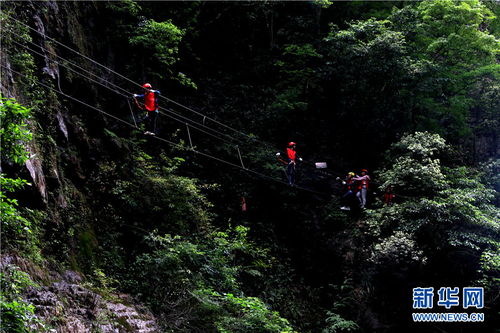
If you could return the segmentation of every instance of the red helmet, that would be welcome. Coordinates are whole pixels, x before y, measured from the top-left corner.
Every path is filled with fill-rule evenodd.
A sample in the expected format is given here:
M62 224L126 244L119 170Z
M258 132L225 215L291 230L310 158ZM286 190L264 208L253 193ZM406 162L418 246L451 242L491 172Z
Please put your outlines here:
M288 147L292 147L293 146L297 144L294 142L289 142L288 145Z
M145 88L152 88L151 84L149 83L145 83L145 85L144 83L142 87Z
M362 169L361 172L363 172L367 173L369 171L366 169Z

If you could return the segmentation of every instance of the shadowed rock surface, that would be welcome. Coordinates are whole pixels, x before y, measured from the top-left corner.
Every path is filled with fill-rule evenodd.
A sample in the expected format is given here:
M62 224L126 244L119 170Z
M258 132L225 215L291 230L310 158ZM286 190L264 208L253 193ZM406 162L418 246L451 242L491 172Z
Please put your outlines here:
M109 295L105 297L85 286L84 278L77 272L68 270L60 274L53 271L46 271L35 265L17 256L7 255L1 257L0 265L2 269L6 265L14 265L26 272L36 281L51 280L48 284L28 288L24 297L26 301L34 305L36 316L51 327L53 332L81 333L86 332L114 332L118 333L125 332L159 332L158 326L155 317L143 307L134 303L134 301L130 296L125 294ZM38 327L31 327L35 332Z

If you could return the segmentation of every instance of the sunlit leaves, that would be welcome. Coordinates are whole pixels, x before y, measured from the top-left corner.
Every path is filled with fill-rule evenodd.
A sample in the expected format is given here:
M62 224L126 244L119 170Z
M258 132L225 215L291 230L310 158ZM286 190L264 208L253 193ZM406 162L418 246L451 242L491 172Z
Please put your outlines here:
M2 146L1 157L3 162L12 162L18 164L22 164L28 159L28 152L26 149L25 145L31 138L31 133L29 130L27 122L30 116L30 110L18 104L15 100L2 97L0 103L0 138Z
M150 19L142 22L129 39L131 45L140 47L144 58L149 61L154 59L160 66L155 69L150 75L154 75L162 79L172 78L176 80L182 84L187 86L196 87L194 83L183 73L174 73L171 67L179 61L178 53L180 44L185 33L185 31L173 24L171 20L160 22Z
M215 318L215 326L218 332L223 333L251 332L270 333L290 333L295 332L287 320L280 317L279 313L272 310L258 298L254 297L238 296L231 293L220 293L207 289L197 291L196 295L203 303L206 308Z
M28 152L26 148L26 144L32 137L27 124L30 114L30 110L17 103L12 99L6 99L2 97L0 107L0 122L1 162L22 165L28 158ZM30 232L30 222L19 214L17 200L7 197L6 193L13 192L23 187L27 182L20 178L13 179L0 172L0 218L4 233L13 232L17 233Z

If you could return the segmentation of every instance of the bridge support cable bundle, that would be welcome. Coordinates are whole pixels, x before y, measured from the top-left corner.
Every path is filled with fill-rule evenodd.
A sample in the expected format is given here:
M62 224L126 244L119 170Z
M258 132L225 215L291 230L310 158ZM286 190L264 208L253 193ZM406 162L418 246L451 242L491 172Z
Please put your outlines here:
M268 143L260 140L239 130L225 124L215 119L178 102L174 100L161 95L158 97L172 104L199 116L202 118L200 122L196 122L201 125L206 126L205 124L209 122L220 126L240 136L253 143L258 142L264 145L271 145ZM95 65L113 74L135 86L142 88L141 84L132 80L116 71L100 63L76 50L37 30L31 27L25 23L7 14L4 15L6 16L36 33L77 55L89 61ZM243 142L242 140L218 131L219 133L238 141ZM55 54L48 50L46 51L55 55ZM40 46L31 42L31 43L40 47Z
M286 182L279 179L254 170L242 167L242 166L204 152L191 148L190 151L196 154L219 162L242 170L255 176L268 180L283 184L289 186ZM91 105L70 95L56 89L42 82L37 82L42 86L73 101L85 106L130 127L136 129L135 125L114 115ZM153 136L150 138L160 141L178 149L185 149L185 146L174 142L159 136ZM295 189L298 189L316 194L330 196L329 194L312 190L301 186L294 186ZM9 70L15 74L26 78L27 76L21 73L11 69L1 63L0 66L6 70Z
M176 106L188 111L201 117L201 121L197 121L190 118L186 117L171 109L165 108L160 106L160 114L164 115L181 123L186 121L190 123L191 128L195 128L199 131L205 131L205 134L215 137L214 133L218 135L218 139L233 144L236 142L241 145L259 143L261 146L269 148L273 152L277 148L273 145L225 124L217 120L165 96L160 95L159 98L163 99ZM31 27L25 23L7 14L4 15L38 34L77 55L89 61L93 64L113 74L135 86L142 88L141 84L134 81L114 70L104 65L72 48L64 44ZM66 59L64 59L50 50L45 49L40 45L30 42L32 44L43 49L47 52L84 71L91 76L103 81L107 84L119 90L128 97L131 93L115 84L105 80L93 73L81 67ZM240 138L227 134L207 125L207 122L217 125L239 136ZM322 170L322 173L328 174L328 170ZM101 85L107 88L113 90L102 83ZM65 66L64 64L58 63L60 65ZM96 83L99 81L91 80ZM306 162L313 163L311 160ZM85 78L90 79L86 75Z
M189 122L191 127L206 134L233 145L233 141L243 144L259 142L262 146L275 150L277 148L267 142L260 140L253 136L247 134L180 103L161 95L159 97L164 99L173 104L202 117L201 123L192 119L184 116L170 109L159 107L161 114L181 123L185 121ZM142 85L117 72L74 49L58 41L35 29L23 22L7 14L6 15L11 19L21 24L45 38L61 46L79 56L134 85L142 88ZM46 52L83 71L98 80L91 79L83 74L76 72L76 73L118 94L118 91L112 89L109 85L119 90L127 95L121 95L127 98L132 94L120 86L103 79L97 75L77 65L73 62L63 58L52 51L32 42L28 42L42 49ZM211 127L206 125L207 121L211 122L231 131L243 137L246 141L240 139L217 130ZM74 71L66 65L56 61L55 62L59 65ZM26 48L26 46L16 42L16 44ZM31 51L43 56L45 56L31 49ZM132 111L132 116L135 124L135 117ZM328 173L328 171L322 169L323 173ZM241 154L238 146L237 150ZM104 81L104 84L98 81ZM218 134L218 137L212 133Z
M160 113L168 118L180 123L185 124L191 150L198 154L206 154L195 150L190 129L194 129L204 134L226 143L233 147L237 151L239 160L241 167L235 164L219 158L213 157L233 166L237 166L246 171L258 174L265 175L254 170L245 167L239 145L234 143L245 144L250 142L240 139L206 125L207 120L222 126L238 134L251 141L250 143L258 142L269 148L276 149L272 145L231 127L171 99L160 95L160 97L174 104L192 112L202 117L201 123L180 114L169 108L164 107L160 107ZM126 123L138 129L138 125L130 101L130 97L132 93L116 84L104 79L98 75L86 69L42 46L33 42L27 41L31 44L39 48L42 52L46 52L60 60L50 59L59 66L71 71L85 79L97 84L126 99L134 124ZM69 47L62 43L44 34L22 22L8 15L6 15L15 21L25 26L33 31L78 55L98 66L133 84L142 88L142 85L131 80L123 75ZM333 172L326 169L326 163L313 163L309 161L304 161L304 169L320 169L315 171L323 175L333 177L344 174L337 172ZM12 42L21 47L42 57L46 57L46 55L31 48L13 39ZM79 101L89 107L95 108L64 93L61 88L60 81L60 72L57 79L59 91L57 92L75 101ZM101 110L105 115L124 121L120 118L112 115ZM305 188L301 188L320 194L327 194L315 191ZM157 139L163 140L163 138L157 137ZM166 140L170 143L175 144L173 142ZM399 195L401 198L406 196ZM287 182L279 181L285 184ZM50 86L45 87L52 89ZM20 75L23 74L15 72Z
M183 115L169 108L159 107L161 114L180 123L185 124L191 148L193 148L193 142L190 129L194 129L200 132L227 143L237 151L240 164L242 169L249 170L243 162L242 153L239 144L243 144L259 142L265 147L269 147L274 150L276 147L253 136L247 134L180 103L161 95L159 97L166 100L170 103L202 117L201 121L197 121ZM132 93L116 84L111 82L80 66L71 61L60 56L53 51L31 41L29 43L41 49L45 54L38 52L23 44L13 40L17 45L43 57L49 54L61 60L61 62L54 59L50 59L59 66L63 67L82 77L107 89L127 99L127 103L131 113L132 119L137 129L138 125L129 100ZM60 42L33 28L21 21L7 14L6 16L33 31L41 36L45 39L49 40L79 56L89 61L93 64L101 68L138 87L142 87L142 85L130 79L116 71L102 64L74 49ZM246 141L228 134L206 125L206 122L218 125L238 135L246 140ZM322 169L320 174L333 176L329 170ZM312 166L314 162L305 161L304 166ZM79 71L75 70L76 67Z
M119 86L101 78L93 73L55 54L51 53L63 61L73 64L73 65L86 73L99 79L99 81L79 72L65 64L56 60L51 60L56 64L69 70L85 79L101 86L127 99L127 100L131 109L129 97L133 94ZM198 127L196 122L189 118L181 115L168 108L160 107L160 114L161 114L180 123L185 123L185 121L191 122L190 126L202 132L219 140L224 141L230 144L234 144L229 140L205 130L206 129L213 131L222 135L227 136L226 134L218 132L207 126L203 126L205 129ZM14 43L38 55L43 57L43 54L14 40ZM50 53L50 51L40 46L35 44L38 47ZM113 89L113 87L122 91L125 93L122 93ZM162 112L163 109L166 112ZM134 121L135 123L135 116Z

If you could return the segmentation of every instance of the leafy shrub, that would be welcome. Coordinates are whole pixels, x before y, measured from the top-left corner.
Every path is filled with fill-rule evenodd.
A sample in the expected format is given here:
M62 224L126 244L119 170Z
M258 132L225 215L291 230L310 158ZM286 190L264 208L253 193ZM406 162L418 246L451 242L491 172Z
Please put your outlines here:
M390 265L415 262L425 262L426 258L423 255L422 251L418 249L417 245L413 239L407 233L400 231L396 231L393 235L385 239L380 243L375 245L371 260L375 262L378 265Z
M439 136L428 133L407 134L392 149L388 157L399 162L404 158L407 164L392 163L380 176L385 185L391 183L396 184L395 192L397 197L401 192L399 203L368 212L365 231L372 243L372 253L369 261L373 264L373 272L382 272L385 279L392 273L393 285L409 278L407 274L423 274L428 271L449 275L456 284L468 284L479 282L487 288L488 294L498 292L498 282L499 262L493 253L498 253L498 240L500 236L499 209L494 204L496 191L489 187L495 184L483 183L484 175L479 171L466 167L450 167L443 164L438 155L449 148Z
M492 250L484 251L481 257L481 262L480 271L482 278L478 282L482 285L487 288L491 291L490 295L497 295L500 291L500 256L498 255L500 252L500 244L497 243L495 247Z
M13 99L7 99L0 96L0 124L2 124L0 131L0 142L2 143L1 156L1 162L18 165L22 165L28 158L28 152L25 146L32 136L28 128L27 122L30 116L30 110L20 105ZM14 234L18 235L24 232L30 232L30 222L19 214L18 209L18 203L16 199L8 198L6 193L11 193L23 187L28 182L19 178L9 178L5 173L0 173L0 216L2 231L6 234L12 235Z
M216 330L221 333L243 333L247 332L266 333L278 333L293 332L293 329L287 320L280 317L279 313L275 311L271 311L259 298L254 297L236 296L230 293L220 293L208 290L197 290L196 295L202 302L204 307L208 310L214 318Z
M267 251L256 246L247 239L248 228L239 226L224 232L219 231L213 232L201 239L191 240L178 236L159 236L153 234L145 238L154 251L139 256L133 265L134 269L127 283L130 289L159 313L168 317L167 324L175 323L177 330L186 329L186 325L201 327L213 327L218 325L222 328L235 324L231 316L223 320L228 307L237 307L238 300L227 295L241 294L238 278L242 272L252 275L259 275L261 271L270 265ZM264 318L266 307L255 298L243 298L249 305L257 307L257 313L247 313L249 322L255 323ZM200 314L209 310L208 304L214 303L217 298L217 308L210 310L212 321L208 320L206 316ZM276 315L269 312L271 320L268 327L273 327L281 320L275 320ZM219 304L220 296L224 298L224 304ZM215 291L207 295L203 290Z
M380 173L380 177L383 182L382 187L386 187L391 184L399 188L399 192L403 192L409 195L431 195L446 185L444 176L438 156L443 153L447 147L444 140L439 135L426 132L415 132L417 133L405 135L397 144L393 144L389 159L391 163L390 167Z
M159 64L162 70L158 70L157 66L150 72L161 79L172 78L183 85L196 88L196 85L183 73L178 72L174 73L171 67L179 60L178 55L179 45L185 33L186 32L175 25L169 20L162 22L158 22L152 19L140 23L138 27L134 30L134 35L129 38L130 45L141 47L141 54L147 54L151 53L153 61ZM161 74L166 71L167 75Z
M30 117L30 109L26 108L19 104L14 99L8 98L4 98L0 96L0 121L2 125L0 128L0 137L2 144L2 162L11 162L19 165L24 163L28 157L28 153L24 145L24 144L30 140L32 136L28 128L27 122Z
M176 55L178 51L178 44L181 40L184 34L184 32L176 26L169 20L164 22L157 22L151 19L142 24L136 31L137 35L130 38L130 43L133 45L138 45L153 50L155 56L163 63L167 65L171 65L177 61Z
M32 332L32 327L37 327L38 332L45 331L45 326L40 320L35 317L34 312L34 306L22 299L22 294L28 287L36 285L27 274L19 270L16 266L11 265L7 265L2 267L0 274L0 313L1 319L0 332L8 332L25 333Z
M360 331L360 327L353 321L348 320L336 313L331 312L327 312L327 317L325 321L328 326L324 329L323 329L322 333L331 333L352 332Z
M31 223L26 218L22 217L17 209L18 207L18 201L15 199L8 198L5 193L13 192L18 189L22 188L27 182L24 180L19 178L15 179L8 178L1 174L0 177L0 188L2 189L0 192L0 218L3 231L7 234L21 234L24 232L30 232Z
M475 250L485 249L490 247L491 240L498 236L500 229L497 218L499 213L498 209L492 203L495 197L495 191L481 183L481 174L469 168L463 167L449 167L442 165L439 159L430 159L449 148L441 138L433 133L417 133L404 136L400 142L394 145L389 156L397 160L402 155L411 167L395 163L381 173L380 178L384 181L384 185L396 184L396 195L402 192L403 203L390 207L386 207L375 213L371 213L371 217L379 221L370 220L370 225L379 225L373 229L378 235L389 236L393 229L405 232L411 238L423 243L431 249L451 247L465 247Z
M110 219L126 221L135 227L147 228L149 230L157 229L161 233L171 233L175 234L186 233L207 228L212 216L209 210L212 206L202 192L203 188L196 179L177 175L176 172L183 160L179 158L172 159L162 155L155 159L138 148L136 144L129 142L132 150L127 153L132 157L127 164L118 164L106 161L99 164L93 178L96 187L106 194L102 201L111 203L111 207L104 207L103 211ZM111 210L112 214L107 214Z

